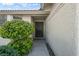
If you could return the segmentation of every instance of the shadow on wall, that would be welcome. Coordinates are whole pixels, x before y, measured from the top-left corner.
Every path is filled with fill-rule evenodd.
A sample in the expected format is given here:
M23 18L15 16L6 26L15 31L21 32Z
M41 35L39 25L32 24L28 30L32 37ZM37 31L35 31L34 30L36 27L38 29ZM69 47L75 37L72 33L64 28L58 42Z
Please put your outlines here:
M53 52L48 43L46 43L47 48L50 56L55 56L54 52Z

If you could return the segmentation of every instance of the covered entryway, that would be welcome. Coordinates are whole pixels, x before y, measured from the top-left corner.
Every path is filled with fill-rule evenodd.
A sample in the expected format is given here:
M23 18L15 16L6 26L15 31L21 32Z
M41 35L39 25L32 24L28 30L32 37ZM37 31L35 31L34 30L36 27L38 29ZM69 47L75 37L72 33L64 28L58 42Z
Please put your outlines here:
M32 20L33 22L35 27L35 31L33 35L35 36L33 36L35 40L36 39L45 39L45 22L46 16L34 16L33 18L32 16Z

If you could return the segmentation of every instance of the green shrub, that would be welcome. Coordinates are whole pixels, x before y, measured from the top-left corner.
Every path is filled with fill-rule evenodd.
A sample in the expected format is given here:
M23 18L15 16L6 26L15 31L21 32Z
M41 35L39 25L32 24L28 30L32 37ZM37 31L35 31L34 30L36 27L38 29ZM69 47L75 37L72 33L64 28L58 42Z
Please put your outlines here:
M0 56L19 56L18 51L10 47L6 46L0 46Z
M19 40L15 42L12 42L15 44L9 44L9 47L11 47L17 50L19 51L17 52L21 55L27 55L30 51L32 47L32 40L30 39L26 39L24 40Z
M13 48L17 50L20 55L23 55L28 54L32 47L32 37L31 39L30 34L31 36L34 30L33 24L32 24L28 22L26 22L22 20L11 20L13 21L8 21L3 24L0 28L0 36L4 38L8 38L13 40L9 43L9 45L8 46Z
M14 40L27 38L30 34L31 35L34 30L33 29L33 24L31 24L28 22L27 22L20 20L11 20L13 21L8 21L6 22L1 26L0 33L3 38L7 38L14 39Z

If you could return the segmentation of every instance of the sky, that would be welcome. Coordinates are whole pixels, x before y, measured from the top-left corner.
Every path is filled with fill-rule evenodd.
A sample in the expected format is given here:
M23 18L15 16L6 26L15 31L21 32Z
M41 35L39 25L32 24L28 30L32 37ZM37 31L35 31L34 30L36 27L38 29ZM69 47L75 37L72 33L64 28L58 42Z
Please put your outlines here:
M40 3L0 3L0 10L39 10L40 8Z

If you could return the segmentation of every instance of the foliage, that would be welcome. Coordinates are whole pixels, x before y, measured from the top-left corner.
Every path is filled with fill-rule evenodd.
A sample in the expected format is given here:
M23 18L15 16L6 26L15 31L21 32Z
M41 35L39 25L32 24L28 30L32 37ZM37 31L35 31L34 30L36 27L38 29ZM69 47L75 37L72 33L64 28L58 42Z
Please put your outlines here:
M17 50L20 55L23 55L28 54L32 47L32 38L30 37L32 34L34 30L33 24L32 24L28 22L26 22L22 20L11 20L13 21L8 21L3 24L0 28L0 36L4 38L7 38L12 39L9 45L8 46L13 48L13 49Z
M0 56L16 56L14 55L18 56L19 55L17 50L14 49L10 47L6 46L0 46Z
M32 40L30 39L25 39L23 40L18 40L14 42L12 43L14 44L9 44L9 47L11 47L17 50L19 51L17 52L21 55L27 55L30 51L32 47Z
M33 26L32 25L34 24L29 24L31 23L27 22L20 20L11 20L13 21L8 21L3 24L0 31L1 36L5 38L16 39L14 40L18 39L22 39L26 38L30 35L32 34L33 30Z

